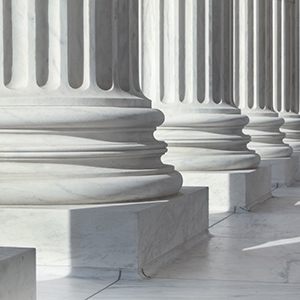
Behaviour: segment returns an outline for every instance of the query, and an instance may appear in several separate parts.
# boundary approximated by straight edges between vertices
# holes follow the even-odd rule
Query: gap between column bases
[[[248,210],[255,205],[263,202],[272,197],[271,188],[271,166],[263,166],[256,169],[228,171],[181,171],[183,178],[183,186],[209,186],[209,210],[210,212],[218,213],[232,211],[241,211]]]
[[[262,158],[261,164],[259,165],[264,166],[271,166],[272,172],[272,184],[275,185],[289,185],[297,178],[299,170],[299,158],[300,152],[294,152],[292,156],[291,157],[281,158]]]

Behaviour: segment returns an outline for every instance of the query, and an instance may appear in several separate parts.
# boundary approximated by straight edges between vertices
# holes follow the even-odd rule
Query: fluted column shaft
[[[259,164],[259,156],[246,148],[250,138],[242,133],[242,129],[248,122],[248,118],[240,114],[240,110],[233,105],[232,32],[232,0],[169,0],[165,1],[155,0],[146,0],[141,3],[145,22],[142,29],[142,90],[153,102],[153,106],[162,110],[165,115],[165,122],[159,129],[156,135],[159,139],[166,140],[169,146],[168,154],[164,157],[164,161],[174,164],[178,170],[184,171],[227,170],[254,168]]]
[[[248,147],[255,150],[263,158],[290,157],[293,149],[283,142],[285,134],[279,131],[284,122],[283,118],[279,118],[277,113],[273,110],[272,95],[273,97],[272,88],[272,26],[272,1],[248,0],[242,1],[234,0],[235,35],[234,40],[235,90],[234,97],[236,105],[249,117],[250,122],[246,126],[244,132],[252,137]]]
[[[166,144],[153,139],[154,128],[163,122],[163,114],[150,108],[151,102],[143,97],[139,87],[138,54],[139,0],[118,1],[94,0],[12,0],[0,2],[0,12],[3,17],[3,21],[0,26],[4,36],[0,40],[0,55],[3,61],[0,82],[0,128],[1,146],[0,157],[1,197],[0,204],[51,204],[115,202],[146,199],[171,195],[180,190],[182,179],[172,166],[162,164],[160,158],[166,151]]]
[[[285,121],[282,130],[286,135],[284,142],[289,144],[293,149],[295,151],[300,151],[300,127],[299,104],[299,0],[285,0],[277,1],[273,0],[274,20],[274,25],[273,36],[274,40],[273,49],[273,61],[274,87],[274,92],[273,101],[275,109]]]

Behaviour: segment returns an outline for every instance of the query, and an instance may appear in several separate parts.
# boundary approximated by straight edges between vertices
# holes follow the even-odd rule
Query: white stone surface
[[[285,121],[284,126],[283,124],[282,129],[285,133],[287,137],[283,140],[287,143],[293,148],[294,152],[297,151],[299,152],[300,150],[300,117],[299,113],[292,112],[290,113],[282,113],[281,116]]]
[[[241,210],[247,210],[256,204],[262,202],[271,197],[271,169],[269,166],[265,166],[252,170],[231,171],[215,172],[182,172],[185,186],[195,186],[201,184],[209,186],[209,206],[211,211],[233,211],[234,209]]]
[[[118,272],[114,272],[116,273],[114,277],[107,276],[95,279],[88,279],[69,277],[61,277],[51,278],[45,279],[42,273],[41,276],[43,277],[42,281],[38,276],[37,291],[37,300],[83,300],[95,294],[101,290],[105,288],[118,279]]]
[[[124,270],[138,272],[146,265],[158,259],[197,236],[205,233],[208,226],[208,203],[207,188],[183,188],[179,194],[170,198],[164,198],[160,200],[147,202],[109,205],[63,206],[9,207],[1,207],[0,211],[3,230],[0,233],[1,244],[17,246],[21,245],[35,247],[37,251],[37,264],[42,265],[64,267],[69,267],[73,274],[101,269]]]
[[[299,247],[299,237],[296,241],[292,239],[272,241],[275,246],[268,240],[263,240],[250,238],[246,239],[227,237],[226,238],[217,236],[212,238],[210,241],[195,248],[181,257],[180,261],[162,270],[157,277],[161,278],[186,279],[191,279],[197,276],[198,279],[207,280],[228,280],[232,281],[236,280],[252,282],[265,282],[267,277],[271,282],[278,283],[299,283],[299,273],[296,269],[299,265],[299,261],[297,255],[297,250]],[[200,259],[202,253],[207,253],[205,260]],[[290,274],[287,270],[287,260],[290,262]],[[257,268],[248,268],[252,263]],[[276,242],[281,246],[278,250],[276,247]],[[220,254],[220,249],[224,249],[224,254]],[[261,264],[265,268],[258,268]],[[200,270],[200,262],[202,265],[202,270]],[[273,259],[276,254],[277,260]],[[241,224],[237,223],[234,225],[238,226]],[[288,255],[288,259],[283,256]]]
[[[245,127],[244,132],[251,136],[251,141],[248,145],[249,149],[253,149],[263,158],[273,158],[290,157],[293,152],[293,148],[289,144],[288,140],[285,139],[286,134],[280,130],[281,127],[285,122],[283,118],[278,117],[278,114],[271,111],[263,110],[258,111],[254,112],[250,110],[244,110],[243,113],[247,115],[250,121],[248,125]]]
[[[0,300],[36,300],[36,272],[35,249],[15,248],[4,247],[0,247]]]
[[[289,158],[266,159],[262,159],[261,166],[271,166],[272,172],[272,184],[287,184],[287,185],[291,183],[297,178],[299,170],[299,155],[296,153]]]
[[[159,140],[165,140],[168,144],[168,153],[161,158],[164,163],[174,165],[178,171],[213,171],[236,170],[252,168],[257,167],[260,161],[259,157],[254,151],[247,148],[247,143],[250,141],[249,136],[245,136],[241,128],[248,123],[248,117],[233,113],[232,114],[218,111],[207,113],[190,113],[179,110],[165,110],[166,116],[164,124],[155,132],[155,137]],[[224,110],[226,112],[226,104]]]
[[[163,162],[173,164],[178,171],[190,171],[235,170],[255,168],[259,165],[260,158],[254,151],[250,151],[247,147],[250,138],[241,131],[249,120],[246,116],[240,114],[240,110],[235,107],[233,101],[233,71],[231,50],[233,45],[231,17],[232,1],[213,1],[183,0],[165,1],[163,6],[156,0],[143,0],[142,7],[143,24],[141,34],[141,75],[142,89],[146,96],[152,100],[153,106],[162,110],[165,115],[165,122],[158,129],[155,135],[157,139],[167,141],[169,152],[163,157]]]
[[[190,299],[217,300],[222,299],[231,300],[236,298],[256,300],[263,300],[268,299],[281,300],[285,298],[292,300],[297,300],[299,296],[298,285],[264,283],[256,282],[254,283],[237,281],[239,282],[223,281],[225,280],[217,281],[186,280],[164,279],[155,279],[148,282],[124,282],[104,292],[93,298],[93,300],[104,299],[116,299],[114,300],[125,299],[130,300],[135,299],[152,300],[150,299],[161,300],[168,299],[185,300]]]
[[[0,3],[0,14],[3,18],[0,28],[3,35],[0,39],[0,54],[2,71],[0,77],[0,136],[2,143],[0,155],[0,204],[55,204],[84,204],[143,200],[172,195],[180,190],[182,183],[181,175],[171,166],[164,165],[160,158],[166,151],[166,144],[153,139],[154,130],[164,121],[163,113],[150,108],[151,102],[142,95],[138,82],[138,67],[139,1],[80,1],[54,0],[49,1],[21,0]]]

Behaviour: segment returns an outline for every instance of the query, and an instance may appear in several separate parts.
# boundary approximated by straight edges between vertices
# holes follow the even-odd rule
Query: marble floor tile
[[[271,214],[278,213],[278,214],[287,213],[295,213],[299,214],[300,212],[300,193],[298,198],[292,197],[291,198],[287,197],[274,197],[270,199],[264,203],[260,205],[254,206],[250,211],[259,214],[267,213]]]
[[[294,225],[299,223],[300,213],[286,213],[284,212],[280,214],[272,214],[268,213],[264,214],[246,213],[236,214],[216,225],[210,228],[210,232],[213,236],[222,237],[226,237],[256,239],[268,239],[271,241],[286,238],[294,238],[300,236],[300,227]]]
[[[293,240],[277,241],[278,243],[272,243],[268,240],[259,239],[223,238],[212,237],[209,241],[207,241],[187,252],[167,267],[159,271],[155,278],[173,278],[211,280],[228,280],[237,281],[242,280],[255,282],[300,283],[300,272],[297,268],[300,264],[300,238]]]
[[[297,181],[294,185],[287,187],[288,186],[283,186],[276,189],[272,192],[273,196],[276,197],[289,197],[298,198],[300,199],[299,191],[300,185],[300,181]]]
[[[209,218],[209,227],[215,226],[217,224],[221,222],[229,217],[234,213],[232,212],[222,212],[210,211]]]
[[[298,188],[298,198],[280,197],[274,197],[252,208],[250,212],[236,213],[223,220],[223,221],[211,227],[210,231],[212,235],[220,237],[252,238],[276,240],[286,238],[294,238],[300,236],[300,228],[293,225],[299,223],[300,207],[300,188]]]
[[[40,300],[82,300],[86,299],[90,296],[108,286],[108,285],[114,281],[106,280],[88,280],[76,278],[63,278],[59,279],[43,281],[38,281],[37,286],[37,299]]]
[[[70,277],[68,269],[49,268],[37,267],[37,300],[83,300],[87,299],[91,296],[107,287],[118,280],[119,276],[119,272],[113,271],[108,271],[101,275],[97,275],[100,277],[97,279],[85,279],[74,277]]]
[[[108,299],[118,299],[129,300],[138,299],[149,300],[153,299],[157,300],[170,299],[174,300],[177,299],[183,300],[192,299],[205,300],[220,299],[231,300],[237,298],[241,299],[262,300],[280,300],[284,299],[295,300],[299,300],[299,286],[291,284],[278,284],[253,282],[244,282],[240,281],[236,282],[224,281],[180,280],[158,279],[135,282],[121,282],[104,291],[93,298],[93,300]]]

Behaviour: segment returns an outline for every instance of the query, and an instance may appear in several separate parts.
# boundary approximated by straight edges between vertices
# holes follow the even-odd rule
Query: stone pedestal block
[[[184,180],[184,185],[188,185],[191,186],[200,184],[209,186],[209,209],[212,211],[228,211],[236,209],[237,210],[247,210],[256,204],[265,201],[271,197],[271,166],[264,166],[253,170],[231,171],[205,172],[182,172]]]
[[[95,272],[106,270],[122,270],[127,274],[139,273],[143,267],[159,260],[180,246],[201,234],[206,233],[208,226],[208,188],[182,188],[179,194],[170,198],[166,198],[155,201],[136,203],[97,205],[47,206],[1,207],[2,226],[3,230],[0,233],[1,244],[12,245],[23,245],[37,248],[37,261],[38,265],[66,268],[70,268],[73,275],[94,276]]]
[[[294,155],[299,157],[299,165],[297,175],[296,177],[299,177],[300,173],[300,151],[295,151],[294,149],[293,153]]]
[[[272,184],[284,184],[289,185],[297,176],[299,169],[299,155],[294,153],[290,158],[265,159],[262,160],[261,164],[262,166],[271,165],[272,171]]]
[[[14,248],[0,247],[0,300],[36,300],[36,290],[35,249]]]

